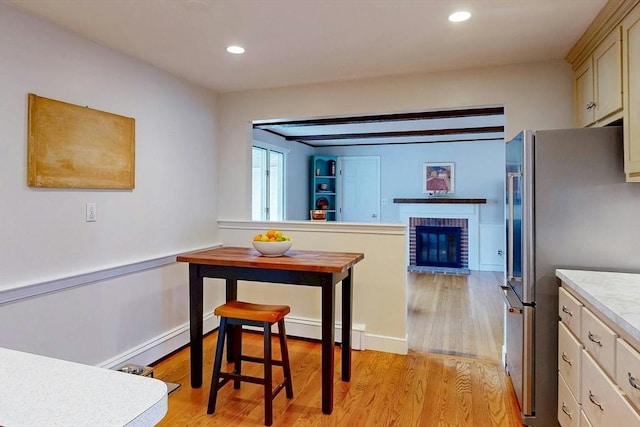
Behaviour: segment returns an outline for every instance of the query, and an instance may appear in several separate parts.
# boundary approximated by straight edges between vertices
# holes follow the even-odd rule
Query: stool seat
[[[220,306],[215,309],[214,314],[221,317],[250,320],[262,322],[276,323],[284,318],[284,316],[290,312],[290,307],[286,305],[269,305],[257,304],[239,301],[230,301],[225,304]]]
[[[284,317],[290,312],[290,307],[286,305],[271,305],[257,304],[240,301],[230,301],[214,309],[214,314],[220,317],[220,323],[210,392],[207,413],[211,415],[215,412],[218,390],[228,383],[233,381],[234,389],[240,388],[240,382],[247,382],[262,385],[264,390],[265,425],[270,426],[273,420],[273,410],[272,401],[284,388],[287,399],[293,398],[293,389],[286,337]],[[262,327],[264,341],[262,358],[242,354],[242,326]],[[264,377],[249,376],[242,373],[242,361],[262,364],[264,368]],[[272,356],[271,327],[277,323],[281,354],[281,360],[274,360]],[[234,369],[230,372],[222,372],[222,366],[223,350],[227,333],[229,340],[227,360],[233,363]],[[272,383],[272,369],[274,365],[283,367],[284,379],[274,389]]]

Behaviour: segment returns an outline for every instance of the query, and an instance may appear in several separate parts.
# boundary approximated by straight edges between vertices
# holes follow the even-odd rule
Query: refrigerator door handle
[[[513,314],[522,314],[523,310],[523,307],[520,302],[517,298],[514,293],[510,292],[510,287],[505,285],[501,285],[500,287],[502,291],[501,293],[507,309],[507,312]]]
[[[515,278],[513,274],[514,256],[514,246],[513,248],[514,240],[514,184],[515,178],[522,175],[518,173],[511,172],[507,174],[508,180],[508,243],[507,266],[507,280],[512,281],[521,281],[519,277]]]

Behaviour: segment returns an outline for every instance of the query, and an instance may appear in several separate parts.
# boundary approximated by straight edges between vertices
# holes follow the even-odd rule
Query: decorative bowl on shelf
[[[319,210],[324,210],[328,209],[329,202],[328,201],[325,197],[322,197],[316,200],[316,208]]]
[[[310,212],[311,220],[316,221],[326,221],[327,217],[327,213],[326,210],[311,210]]]
[[[292,245],[292,240],[287,240],[285,241],[270,241],[266,242],[258,241],[252,241],[254,248],[264,256],[267,257],[276,257],[284,255],[288,251]]]

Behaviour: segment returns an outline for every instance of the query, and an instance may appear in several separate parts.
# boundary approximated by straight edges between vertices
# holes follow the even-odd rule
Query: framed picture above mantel
[[[444,195],[453,194],[455,189],[455,176],[454,163],[450,162],[441,162],[437,163],[423,163],[423,193],[431,195]]]

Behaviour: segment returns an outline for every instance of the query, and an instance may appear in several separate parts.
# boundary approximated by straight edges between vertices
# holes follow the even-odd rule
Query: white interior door
[[[353,157],[338,157],[338,175],[337,179],[338,193],[337,217],[339,221],[354,222],[380,222],[380,158],[376,156],[355,156]]]

